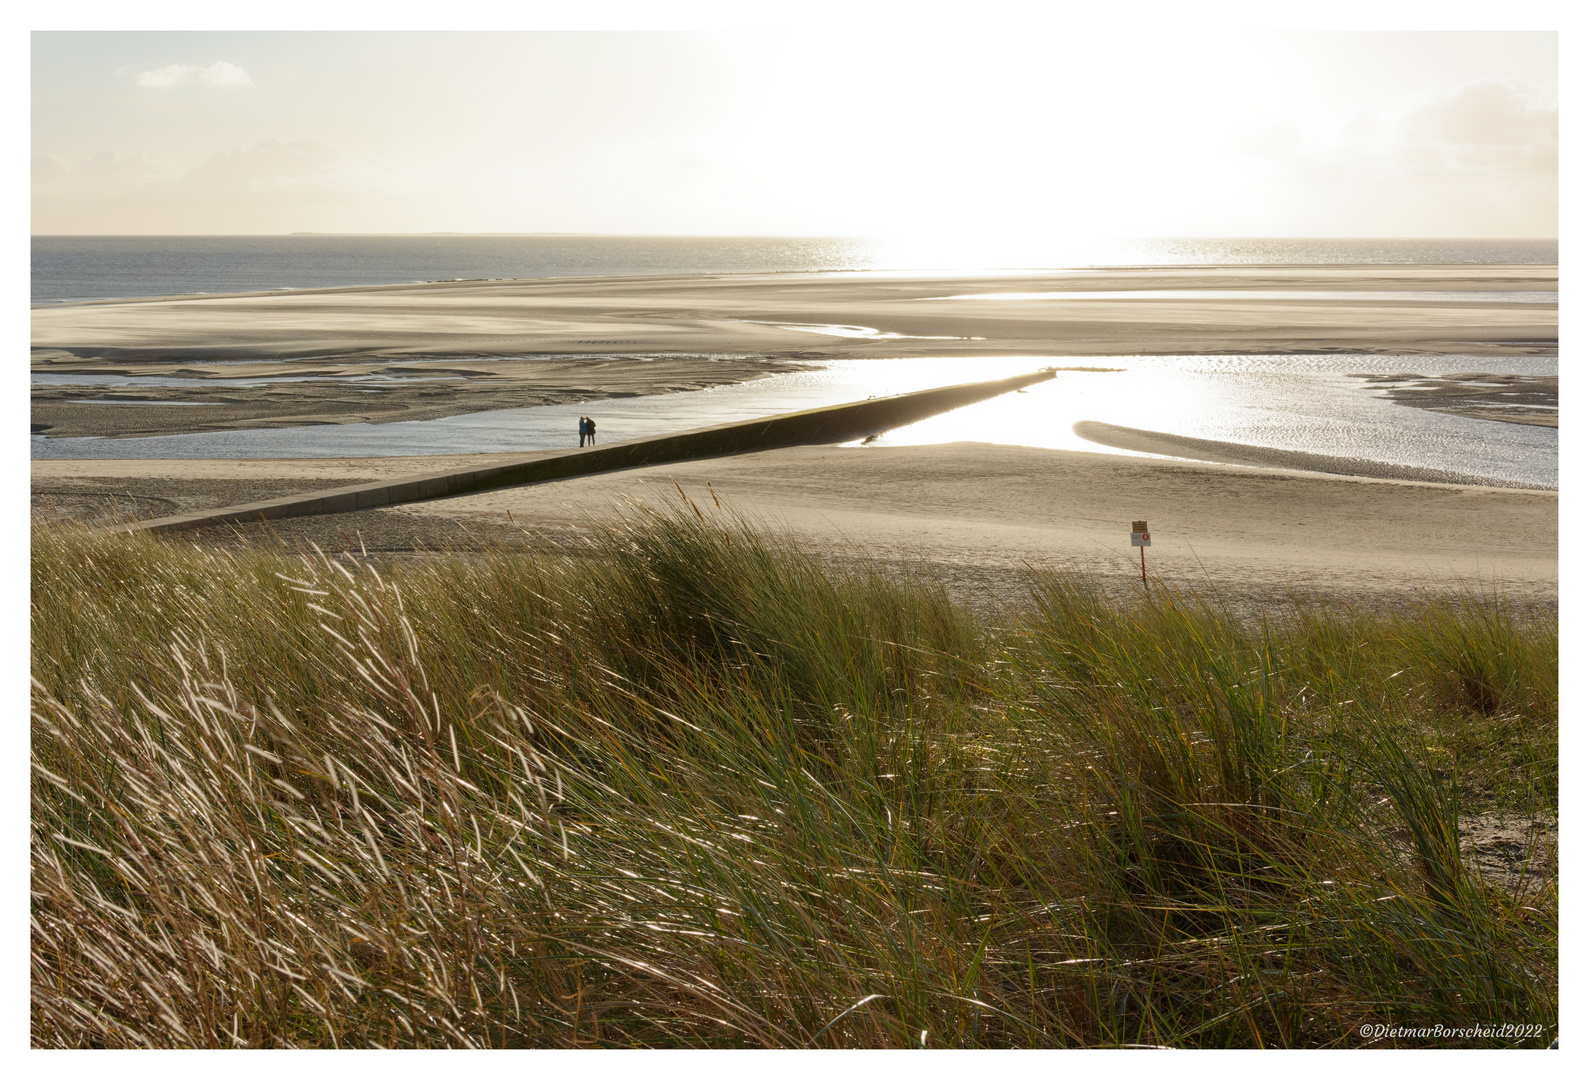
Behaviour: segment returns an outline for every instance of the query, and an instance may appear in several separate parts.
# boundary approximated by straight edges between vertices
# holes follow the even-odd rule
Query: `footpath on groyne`
[[[532,458],[525,460],[343,487],[219,509],[138,521],[118,527],[120,531],[175,532],[204,526],[346,512],[677,461],[798,445],[842,442],[895,428],[1053,378],[1056,372],[1051,368],[1004,379],[945,387],[791,413]]]

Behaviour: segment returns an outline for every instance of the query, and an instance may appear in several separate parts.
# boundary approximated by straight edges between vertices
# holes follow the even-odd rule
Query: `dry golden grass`
[[[1487,598],[1448,597],[1378,616],[1305,601],[1255,627],[1195,598],[1168,594],[1122,606],[1085,581],[1034,574],[1030,607],[990,624],[955,606],[932,581],[833,570],[725,512],[634,512],[582,559],[504,551],[381,569],[353,556],[217,550],[40,524],[34,528],[33,1040],[36,1046],[1357,1046],[1359,1024],[1533,1024],[1555,1037],[1555,889],[1503,891],[1476,877],[1457,848],[1458,815],[1489,805],[1554,817],[1556,636],[1553,621]]]

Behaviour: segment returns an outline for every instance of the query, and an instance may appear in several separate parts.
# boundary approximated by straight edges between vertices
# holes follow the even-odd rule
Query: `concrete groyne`
[[[175,532],[204,526],[353,511],[684,460],[797,445],[842,442],[895,428],[1055,377],[1053,368],[1009,378],[944,387],[750,420],[496,464],[343,487],[219,509],[138,521],[122,527],[128,531]]]

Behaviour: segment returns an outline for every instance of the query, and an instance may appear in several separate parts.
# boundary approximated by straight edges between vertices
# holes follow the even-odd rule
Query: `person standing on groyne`
[[[584,416],[580,416],[578,423],[579,443],[580,449],[585,446],[588,430],[588,418]]]
[[[589,440],[591,446],[595,445],[595,438],[596,426],[593,418],[585,417],[585,433]]]

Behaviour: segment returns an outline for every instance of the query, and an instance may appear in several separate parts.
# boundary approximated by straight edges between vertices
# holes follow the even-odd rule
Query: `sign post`
[[[1140,520],[1132,522],[1131,545],[1140,549],[1141,561],[1142,580],[1145,588],[1147,588],[1145,565],[1145,548],[1151,545],[1151,538],[1146,520]]]

